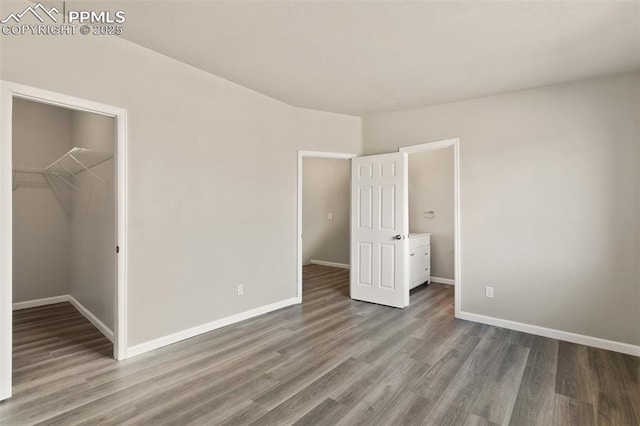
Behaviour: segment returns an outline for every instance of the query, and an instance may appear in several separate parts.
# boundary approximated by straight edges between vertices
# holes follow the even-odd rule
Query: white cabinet
[[[409,233],[409,278],[410,290],[426,282],[430,282],[431,271],[430,268],[430,234],[413,234]]]

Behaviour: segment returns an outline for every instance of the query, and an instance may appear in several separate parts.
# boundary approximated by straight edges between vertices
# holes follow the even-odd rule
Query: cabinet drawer
[[[430,245],[430,234],[422,234],[413,236],[412,237],[410,233],[409,241],[409,245],[410,249],[416,247],[428,245]]]

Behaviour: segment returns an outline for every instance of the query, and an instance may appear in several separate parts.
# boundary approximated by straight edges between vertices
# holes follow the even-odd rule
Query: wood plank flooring
[[[348,270],[312,265],[304,268],[304,304],[258,317],[120,362],[111,359],[111,344],[68,304],[18,311],[14,317],[14,397],[0,404],[0,425],[46,424],[115,424],[354,425],[420,424],[437,425],[640,425],[640,358],[455,319],[453,315],[453,290],[450,286],[434,284],[413,290],[410,307],[402,310],[353,301],[348,298]]]

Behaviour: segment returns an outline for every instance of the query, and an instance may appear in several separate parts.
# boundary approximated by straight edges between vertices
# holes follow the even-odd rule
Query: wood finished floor
[[[456,425],[640,425],[640,358],[454,319],[452,287],[434,284],[412,291],[410,308],[401,310],[349,300],[348,295],[348,270],[312,265],[304,268],[304,303],[193,338],[119,363],[110,359],[111,344],[68,304],[18,311],[14,317],[14,397],[0,404],[0,424],[176,424],[274,424],[371,425],[402,424]]]

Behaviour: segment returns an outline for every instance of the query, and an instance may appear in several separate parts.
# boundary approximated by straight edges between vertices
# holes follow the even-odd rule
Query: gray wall
[[[114,159],[112,158],[90,169],[104,182],[101,182],[88,172],[82,172],[76,175],[74,182],[78,189],[74,200],[71,218],[71,268],[70,293],[86,308],[112,330],[114,329],[115,277],[115,268],[114,177]],[[71,116],[71,140],[74,147],[87,148],[97,152],[113,155],[115,138],[115,122],[113,118],[91,113],[74,111]]]
[[[126,244],[128,256],[128,346],[138,344],[255,308],[296,297],[297,150],[362,152],[361,118],[296,108],[116,37],[66,37],[2,37],[0,77],[4,79],[125,108],[128,112],[128,240]],[[237,284],[244,284],[244,296],[237,296]]]
[[[409,228],[411,233],[431,233],[431,264],[432,276],[441,278],[454,279],[454,234],[455,218],[453,148],[446,148],[437,150],[413,153],[409,153]],[[435,211],[435,217],[431,219],[425,219],[424,211]]]
[[[303,235],[303,264],[307,264],[312,260],[317,260],[348,264],[350,253],[349,247],[350,183],[350,161],[342,159],[303,158],[303,207],[302,211]],[[328,219],[328,213],[333,213],[333,220]]]
[[[68,214],[62,204],[48,185],[39,185],[19,186],[13,192],[13,303],[68,294],[69,290],[70,240],[70,223]],[[13,163],[15,167],[42,169],[68,151],[71,146],[71,111],[65,109],[15,98],[13,106]],[[44,177],[39,177],[38,181],[45,184]]]
[[[56,37],[2,36],[0,78],[128,109],[128,252],[129,346],[296,296],[296,151],[300,149],[361,153],[363,148],[360,118],[295,108],[116,37]],[[463,271],[463,310],[640,345],[639,227],[638,138],[640,115],[640,74],[635,74],[555,86],[419,109],[367,115],[364,119],[364,144],[368,153],[390,152],[402,146],[455,137],[461,137],[461,187]],[[495,287],[495,299],[484,299],[484,285]],[[236,284],[245,284],[245,296],[236,296]],[[4,16],[10,9],[0,4]]]
[[[634,344],[640,344],[640,240],[639,173],[640,73],[590,80],[430,107],[386,113],[367,114],[363,119],[364,145],[368,154],[395,151],[399,147],[456,137],[460,137],[462,268],[462,310],[469,312]],[[496,290],[494,299],[485,299],[484,288],[490,285]]]

